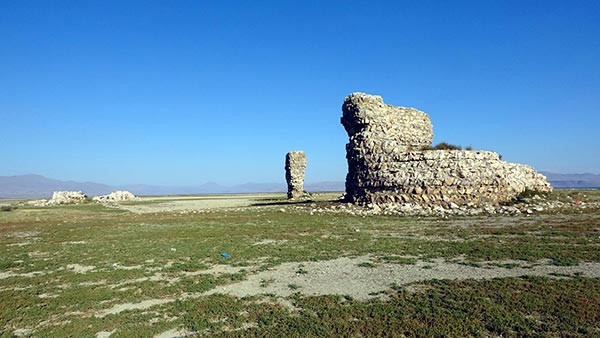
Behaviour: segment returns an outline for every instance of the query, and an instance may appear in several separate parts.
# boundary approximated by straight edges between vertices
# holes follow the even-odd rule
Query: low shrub
[[[455,145],[444,142],[439,142],[434,148],[434,149],[439,150],[462,150],[462,147],[458,145]]]
[[[425,151],[429,150],[462,150],[462,146],[450,144],[446,142],[441,142],[436,145],[432,147],[433,146],[425,146],[420,149]],[[466,150],[472,150],[472,148],[468,149]]]
[[[8,212],[16,209],[18,208],[15,206],[9,205],[4,206],[0,207],[0,211],[4,212]]]
[[[526,189],[513,198],[512,200],[506,203],[503,204],[506,205],[513,205],[521,203],[529,203],[535,196],[539,196],[541,198],[548,198],[549,194],[550,193],[535,190],[527,189]]]

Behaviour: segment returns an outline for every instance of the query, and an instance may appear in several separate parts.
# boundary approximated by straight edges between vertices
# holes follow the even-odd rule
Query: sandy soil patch
[[[241,272],[243,270],[248,270],[253,269],[256,267],[238,266],[234,266],[219,264],[211,267],[207,269],[194,271],[184,271],[181,273],[185,276],[193,276],[205,274],[217,275],[226,274],[233,274]]]
[[[94,281],[82,282],[78,284],[81,286],[89,287],[92,286],[96,286],[105,285],[107,284],[106,280],[97,280],[99,281]]]
[[[21,328],[23,329],[18,329],[13,331],[13,335],[17,337],[29,336],[29,335],[33,334],[34,330],[33,329],[25,328]]]
[[[137,310],[144,310],[155,306],[173,302],[177,299],[174,298],[167,298],[163,299],[151,299],[136,303],[128,303],[118,304],[110,308],[101,311],[95,314],[95,316],[101,318],[112,314],[116,314],[120,313],[124,311]]]
[[[223,265],[219,264],[212,267],[208,269],[193,271],[183,271],[179,273],[179,276],[169,276],[165,274],[158,272],[151,276],[145,277],[135,278],[137,279],[124,280],[116,284],[110,285],[110,288],[114,289],[122,287],[130,284],[134,284],[143,282],[148,281],[165,281],[171,284],[179,282],[183,277],[189,277],[201,275],[206,274],[216,275],[227,274],[233,274],[238,273],[243,270],[255,269],[257,267],[236,267],[227,265]]]
[[[44,271],[35,271],[27,273],[17,274],[19,273],[14,273],[10,271],[6,272],[0,272],[0,279],[4,279],[13,277],[17,277],[30,278],[37,276],[48,274],[50,272]]]
[[[126,266],[122,265],[119,263],[113,263],[112,266],[114,269],[127,270],[138,270],[143,268],[143,266],[142,265]]]
[[[144,204],[145,203],[120,205],[119,208],[135,213],[150,213],[169,212],[192,211],[240,207],[246,207],[255,203],[266,196],[264,195],[232,195],[230,196],[222,196],[218,197],[208,196],[203,198],[199,197],[192,197],[150,198],[144,198],[143,201],[156,201],[165,200],[165,202]]]
[[[262,245],[269,245],[273,244],[273,245],[286,243],[289,240],[278,240],[268,239],[264,239],[264,240],[257,242],[256,242],[252,244],[253,246]]]
[[[505,262],[485,262],[487,266],[478,267],[440,260],[429,262],[420,261],[411,265],[403,265],[388,263],[376,264],[372,267],[362,267],[358,264],[371,261],[369,256],[354,258],[344,257],[327,261],[295,263],[285,263],[268,270],[249,276],[247,280],[211,289],[207,294],[222,293],[240,297],[262,294],[274,294],[281,297],[287,297],[296,292],[311,296],[336,294],[347,295],[360,300],[365,300],[375,297],[376,294],[390,289],[392,285],[403,285],[435,279],[463,280],[468,279],[486,279],[525,276],[549,276],[553,274],[570,275],[579,274],[590,277],[600,277],[600,263],[585,263],[574,266],[555,266],[541,263],[533,266],[529,263],[509,268],[492,266],[496,263],[501,264]]]
[[[93,266],[89,266],[77,264],[68,264],[67,267],[67,269],[74,271],[76,273],[78,273],[83,274],[88,272],[91,271],[97,267]]]
[[[473,279],[487,279],[526,276],[546,276],[554,278],[564,278],[577,275],[588,277],[600,277],[600,263],[584,263],[573,266],[561,266],[549,265],[544,261],[534,263],[521,261],[509,261],[514,267],[509,268],[495,266],[507,263],[507,261],[496,261],[482,262],[480,266],[470,266],[440,259],[428,262],[420,261],[411,265],[405,265],[389,263],[374,263],[371,256],[364,256],[354,258],[344,257],[326,261],[285,263],[266,271],[258,272],[249,276],[246,280],[218,287],[203,293],[188,293],[175,298],[151,299],[136,303],[117,304],[110,308],[97,312],[94,316],[101,317],[131,310],[145,310],[152,307],[180,300],[192,299],[219,293],[240,297],[270,294],[282,299],[298,292],[307,296],[330,295],[347,295],[359,300],[366,300],[379,297],[382,292],[389,290],[394,286],[401,286],[436,279],[458,280]],[[372,263],[368,267],[358,265],[366,262]]]
[[[35,230],[31,231],[17,231],[6,233],[4,236],[7,238],[15,238],[26,239],[36,237],[41,233],[38,231],[33,231]]]
[[[26,241],[24,242],[13,243],[6,245],[9,247],[17,246],[17,247],[29,245],[34,243],[30,241]]]
[[[98,338],[107,338],[111,336],[115,331],[115,330],[111,331],[101,331],[96,333],[95,337]]]
[[[154,336],[154,338],[172,338],[187,337],[193,334],[194,333],[190,331],[183,328],[175,328],[166,331]]]
[[[254,199],[259,198],[265,199],[266,198],[272,198],[286,195],[283,193],[242,193],[240,194],[210,194],[188,195],[173,195],[151,196],[146,196],[140,197],[140,201],[146,201],[177,200],[187,200],[210,199],[220,199],[243,198],[250,198]]]

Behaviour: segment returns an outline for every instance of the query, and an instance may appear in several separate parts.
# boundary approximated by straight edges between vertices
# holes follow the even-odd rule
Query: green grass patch
[[[561,280],[534,277],[500,279],[485,281],[432,281],[419,286],[417,293],[400,288],[394,293],[388,293],[390,299],[386,301],[378,300],[363,302],[340,296],[303,297],[298,294],[292,297],[293,304],[302,311],[291,313],[275,302],[271,303],[257,302],[253,299],[238,300],[225,296],[214,296],[209,299],[181,302],[179,306],[187,327],[193,331],[204,332],[217,337],[254,337],[277,336],[302,337],[331,337],[335,336],[354,337],[421,337],[558,336],[581,337],[597,336],[600,332],[600,310],[600,281],[596,279],[577,278],[568,280]],[[234,328],[239,328],[246,322],[255,325],[239,331],[225,331]]]

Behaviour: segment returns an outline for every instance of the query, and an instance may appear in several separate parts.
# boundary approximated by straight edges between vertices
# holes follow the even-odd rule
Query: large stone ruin
[[[348,166],[348,173],[346,179],[346,199],[358,204],[384,206],[404,204],[408,203],[431,207],[436,206],[445,207],[494,205],[509,201],[525,190],[548,192],[553,190],[544,177],[529,166],[500,161],[499,154],[489,151],[455,150],[431,150],[433,136],[432,127],[428,114],[412,108],[397,107],[385,104],[380,96],[370,95],[362,93],[354,93],[346,97],[342,107],[343,114],[341,121],[349,136],[349,142],[346,146]]]
[[[294,199],[302,197],[304,195],[304,191],[303,187],[306,165],[306,157],[304,151],[291,151],[286,154],[285,170],[286,174],[286,178],[288,189],[287,195],[289,199]]]

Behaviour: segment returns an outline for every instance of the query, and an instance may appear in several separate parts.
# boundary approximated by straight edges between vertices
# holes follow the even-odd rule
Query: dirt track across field
[[[262,200],[281,196],[281,194],[249,194],[247,195],[221,195],[193,196],[170,196],[142,197],[140,203],[119,205],[119,208],[132,212],[142,214],[146,213],[169,212],[192,211],[211,209],[219,209],[251,206],[253,204],[258,203]]]

